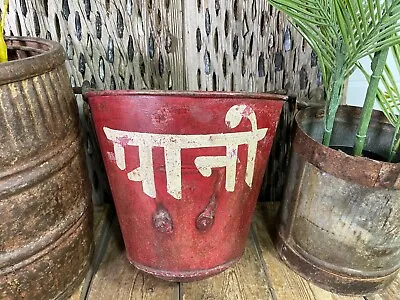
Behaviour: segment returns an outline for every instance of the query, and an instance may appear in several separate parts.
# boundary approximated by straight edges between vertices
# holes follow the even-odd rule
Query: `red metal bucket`
[[[167,280],[188,281],[202,279],[220,272],[239,260],[244,250],[252,214],[254,210],[283,102],[286,98],[279,95],[206,92],[156,92],[109,91],[105,92],[91,92],[87,94],[98,138],[113,196],[129,260],[137,268]]]

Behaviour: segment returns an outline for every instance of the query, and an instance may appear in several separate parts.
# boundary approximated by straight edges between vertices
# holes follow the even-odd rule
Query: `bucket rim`
[[[297,112],[295,117],[292,150],[299,154],[311,164],[322,171],[342,179],[354,182],[364,186],[400,189],[400,162],[390,162],[377,160],[362,156],[353,156],[326,146],[309,135],[304,129],[301,122],[308,118],[322,118],[324,114],[324,107],[309,107]],[[351,114],[352,118],[357,118],[361,113],[361,108],[356,106],[346,105],[341,105],[338,111],[338,115],[346,115]],[[382,112],[374,110],[371,120],[381,124],[390,124]]]
[[[125,90],[120,90],[101,90],[103,91],[91,90],[84,94],[89,99],[95,97],[120,96],[169,96],[180,97],[207,98],[237,98],[245,100],[248,99],[254,99],[276,101],[288,101],[289,96],[285,95],[271,93],[241,92],[234,92],[212,91],[201,91],[179,90],[169,91],[161,90]]]
[[[5,40],[8,50],[14,50],[29,51],[35,54],[28,57],[11,60],[1,63],[2,72],[0,74],[0,85],[4,85],[10,83],[27,79],[46,73],[64,64],[65,60],[65,52],[60,43],[50,40],[36,37],[18,36],[5,36]]]

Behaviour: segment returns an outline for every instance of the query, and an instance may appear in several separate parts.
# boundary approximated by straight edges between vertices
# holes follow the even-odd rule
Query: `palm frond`
[[[400,87],[396,81],[395,76],[392,71],[388,65],[386,65],[383,72],[381,80],[382,88],[379,89],[377,95],[378,104],[389,121],[395,129],[395,131],[392,139],[391,148],[389,152],[389,156],[390,160],[393,159],[394,155],[398,152],[400,145]],[[391,48],[391,52],[394,58],[395,63],[397,71],[400,75],[400,44],[396,44]],[[370,74],[361,64],[357,64],[357,65],[366,78],[369,83],[370,80]]]
[[[400,0],[296,0],[269,0],[271,4],[289,16],[292,23],[302,34],[313,49],[317,53],[326,86],[332,73],[328,70],[334,69],[335,57],[335,48],[338,41],[342,40],[345,46],[346,61],[345,66],[345,77],[350,76],[355,65],[362,57],[375,53],[400,42],[400,37],[395,35],[400,31]]]
[[[400,43],[392,47],[393,54],[395,65],[397,69],[397,71],[400,75]]]
[[[348,52],[347,65],[354,65],[358,60],[367,55],[375,53],[387,47],[390,47],[400,42],[400,37],[395,35],[400,31],[400,24],[398,21],[400,17],[400,0],[392,0],[389,4],[387,1],[377,0],[337,0],[336,2],[339,7],[342,14],[340,18],[341,22],[344,22],[343,26],[340,25],[341,35],[355,38],[352,42],[347,44],[348,48]],[[361,21],[362,27],[352,25],[357,24]],[[382,9],[383,1],[385,4],[385,9]]]
[[[289,16],[290,21],[297,28],[313,49],[317,55],[323,78],[323,82],[326,93],[325,128],[323,144],[329,145],[329,138],[332,131],[333,122],[341,97],[343,80],[349,77],[360,59],[369,55],[379,58],[379,68],[374,69],[374,78],[368,90],[368,96],[364,104],[371,113],[376,92],[381,99],[386,95],[391,99],[398,99],[393,96],[398,93],[396,89],[389,89],[385,92],[377,91],[379,78],[382,71],[389,78],[383,80],[385,87],[393,84],[387,71],[384,66],[389,48],[400,43],[400,0],[268,0],[272,5]],[[387,101],[384,107],[386,113],[395,123],[399,119],[394,113],[394,108],[398,103]],[[400,57],[396,65],[400,71]],[[363,131],[369,119],[363,123]],[[396,49],[400,53],[400,49]]]

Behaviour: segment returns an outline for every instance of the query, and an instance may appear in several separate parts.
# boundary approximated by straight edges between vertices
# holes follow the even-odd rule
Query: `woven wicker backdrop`
[[[321,75],[318,69],[315,55],[301,36],[294,31],[282,14],[274,9],[264,0],[56,0],[10,0],[5,30],[7,35],[37,36],[58,41],[64,46],[67,57],[66,63],[72,86],[79,86],[86,79],[97,89],[152,89],[240,91],[261,92],[284,89],[301,98],[306,98],[321,85]],[[287,105],[282,116],[282,121],[269,166],[269,174],[265,185],[267,196],[271,201],[279,199],[283,181],[287,155],[290,125],[293,113],[293,105]],[[86,106],[81,105],[84,127],[88,133],[87,145],[91,179],[94,187],[94,202],[101,203],[108,192],[104,172]]]

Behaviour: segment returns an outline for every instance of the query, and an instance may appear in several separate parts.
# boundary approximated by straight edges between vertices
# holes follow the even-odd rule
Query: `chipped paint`
[[[226,178],[225,189],[230,192],[235,191],[236,179],[236,171],[238,155],[238,145],[248,145],[248,155],[245,180],[246,183],[251,189],[253,180],[256,154],[258,142],[266,136],[268,128],[258,129],[256,116],[251,107],[244,105],[234,105],[226,112],[225,122],[227,126],[232,129],[237,127],[244,117],[251,121],[252,131],[246,132],[223,133],[217,134],[193,135],[158,134],[148,133],[131,132],[113,129],[103,126],[104,135],[113,143],[116,165],[122,171],[126,170],[125,146],[135,146],[139,147],[139,153],[140,167],[126,173],[130,181],[142,182],[143,192],[151,198],[156,198],[156,188],[155,184],[152,151],[153,147],[160,147],[164,148],[165,167],[167,182],[167,190],[169,194],[179,201],[182,197],[181,158],[181,149],[190,149],[208,147],[226,147],[226,156],[201,156],[196,158],[194,162],[197,168],[202,175],[206,177],[211,176],[212,168],[226,168]]]

